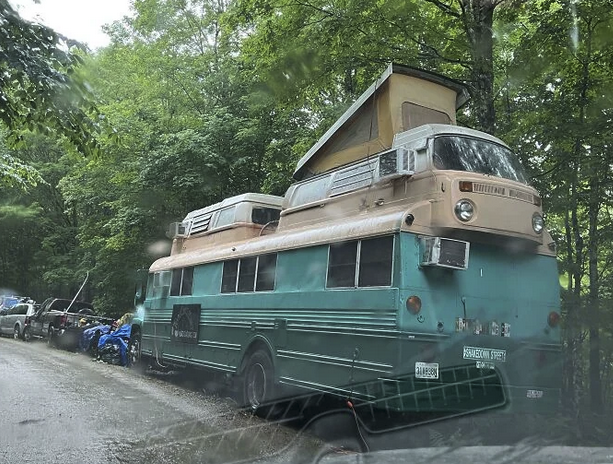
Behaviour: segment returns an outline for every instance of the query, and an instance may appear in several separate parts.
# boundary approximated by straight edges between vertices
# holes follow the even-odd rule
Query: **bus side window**
[[[153,287],[154,275],[153,273],[149,273],[147,279],[146,287],[145,290],[146,294],[145,292],[147,298],[152,298],[153,296]]]
[[[358,287],[384,286],[390,286],[392,278],[393,237],[394,236],[386,236],[362,240],[360,246],[360,257]]]
[[[333,244],[330,245],[329,252],[327,280],[327,288],[349,287],[355,287],[357,248],[358,241],[352,241]]]
[[[174,269],[172,272],[172,276],[170,292],[170,296],[176,296],[180,295],[181,282],[183,269]]]
[[[232,293],[236,291],[236,285],[238,273],[238,261],[236,258],[235,260],[225,261],[223,264],[223,270],[221,292],[224,293]]]
[[[181,285],[181,290],[180,295],[192,295],[193,279],[193,275],[194,267],[189,267],[183,269]]]
[[[258,261],[256,284],[256,291],[270,291],[274,290],[277,255],[276,253],[259,256]]]
[[[238,292],[253,292],[254,290],[256,271],[256,267],[257,257],[251,257],[249,258],[242,258],[240,261],[240,266],[238,280]]]
[[[154,274],[153,285],[154,296],[162,298],[166,298],[169,292],[171,281],[171,271],[164,270],[166,271],[159,271]]]
[[[187,267],[189,268],[175,269],[172,272],[172,279],[170,293],[171,296],[183,296],[192,294],[193,276],[193,267]]]

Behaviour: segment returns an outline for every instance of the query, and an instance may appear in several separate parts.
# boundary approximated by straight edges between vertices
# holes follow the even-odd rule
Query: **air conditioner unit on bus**
[[[415,152],[402,147],[399,147],[379,155],[377,170],[377,182],[384,182],[400,177],[413,175],[415,168]]]
[[[433,266],[453,269],[466,270],[468,266],[470,244],[469,242],[439,237],[420,237],[420,266]]]
[[[184,238],[188,236],[188,229],[187,225],[183,222],[174,222],[170,224],[166,234],[169,239]]]

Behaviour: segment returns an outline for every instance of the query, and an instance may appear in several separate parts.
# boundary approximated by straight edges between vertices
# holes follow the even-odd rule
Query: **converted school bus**
[[[499,138],[456,125],[455,113],[467,101],[466,90],[457,82],[420,70],[392,64],[298,163],[294,176],[296,180],[284,197],[247,193],[192,212],[170,228],[173,240],[171,255],[154,262],[149,271],[149,284],[133,334],[132,352],[137,361],[141,355],[151,362],[214,370],[240,382],[246,403],[255,409],[268,402],[300,392],[324,392],[355,400],[356,406],[374,410],[458,414],[499,406],[511,411],[555,411],[560,390],[559,282],[553,241],[543,224],[541,199],[529,182],[515,154]]]

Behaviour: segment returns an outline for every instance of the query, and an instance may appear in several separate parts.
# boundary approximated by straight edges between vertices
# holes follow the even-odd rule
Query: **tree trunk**
[[[592,412],[601,413],[603,404],[602,399],[602,387],[600,367],[600,340],[599,336],[600,324],[599,276],[598,265],[598,257],[599,241],[597,225],[600,206],[600,192],[597,166],[591,166],[592,174],[590,180],[590,189],[588,209],[589,229],[588,261],[589,269],[589,332],[590,336],[589,353],[590,401]]]
[[[492,31],[494,11],[497,3],[492,0],[461,0],[460,3],[465,30],[470,48],[472,63],[469,89],[474,103],[473,107],[480,130],[491,134],[495,134],[496,116],[494,102],[493,35]]]

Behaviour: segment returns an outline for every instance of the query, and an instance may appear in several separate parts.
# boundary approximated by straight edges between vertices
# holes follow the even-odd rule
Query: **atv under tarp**
[[[128,359],[127,353],[128,343],[131,331],[131,324],[125,324],[113,332],[109,334],[102,335],[98,342],[98,354],[101,359],[106,362],[119,365],[126,366]]]

